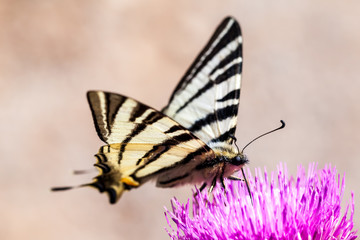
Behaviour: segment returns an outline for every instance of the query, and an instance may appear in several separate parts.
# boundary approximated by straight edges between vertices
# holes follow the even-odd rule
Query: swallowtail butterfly
[[[212,189],[218,181],[223,183],[223,179],[229,177],[243,167],[248,161],[245,155],[234,146],[235,134],[240,93],[242,62],[242,39],[240,27],[236,20],[231,17],[226,17],[218,27],[209,41],[192,64],[176,87],[167,105],[162,111],[158,111],[132,98],[113,93],[101,91],[88,91],[87,96],[98,137],[107,144],[102,146],[95,155],[96,161],[94,165],[99,171],[99,175],[94,178],[93,182],[81,185],[95,187],[101,192],[108,193],[111,203],[117,202],[124,192],[140,186],[149,180],[154,179],[158,187],[172,187],[187,184],[207,184]],[[51,190],[66,190],[74,187],[59,187]]]

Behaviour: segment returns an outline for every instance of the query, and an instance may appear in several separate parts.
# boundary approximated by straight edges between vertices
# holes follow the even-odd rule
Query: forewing
[[[235,19],[228,16],[219,26],[205,47],[190,67],[174,91],[167,106],[163,110],[164,113],[185,127],[206,143],[212,148],[232,149],[231,143],[232,143],[237,121],[237,116],[240,93],[242,62],[242,42],[241,31],[239,25]]]
[[[195,136],[189,131],[167,116],[131,98],[112,93],[97,91],[92,91],[88,93],[88,98],[93,116],[96,129],[100,138],[109,144],[100,148],[99,153],[95,155],[97,159],[96,166],[101,170],[99,175],[95,179],[91,186],[98,188],[101,192],[106,191],[110,197],[110,202],[114,203],[118,200],[124,191],[140,185],[150,179],[170,171],[178,167],[190,173],[195,167],[210,158],[214,158],[214,152],[202,141]]]
[[[169,125],[171,125],[176,122],[161,113],[131,98],[124,96],[118,94],[100,91],[89,91],[87,95],[96,130],[101,140],[109,144],[116,143],[125,143],[137,141],[141,143],[157,143],[164,137],[162,132],[168,130]],[[154,131],[149,134],[150,129],[157,129]],[[143,133],[146,128],[147,132]]]

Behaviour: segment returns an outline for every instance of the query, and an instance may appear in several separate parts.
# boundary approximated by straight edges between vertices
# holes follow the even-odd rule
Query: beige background
[[[272,171],[278,162],[286,162],[292,174],[298,165],[316,161],[322,168],[327,162],[335,165],[341,174],[346,172],[346,203],[350,198],[350,189],[354,191],[358,210],[360,202],[359,184],[360,130],[360,2],[355,0],[343,1],[239,1],[166,1],[114,1],[64,0],[42,1],[0,0],[0,149],[1,157],[0,180],[0,239],[167,239],[163,206],[168,206],[172,195],[184,200],[190,195],[190,187],[175,189],[157,189],[150,183],[139,189],[125,194],[117,205],[109,205],[106,197],[89,188],[60,193],[50,193],[49,188],[55,185],[79,184],[88,181],[93,175],[72,176],[73,169],[91,169],[95,160],[93,156],[102,144],[95,132],[85,95],[88,89],[108,90],[131,96],[159,109],[164,105],[181,76],[222,19],[229,14],[235,16],[241,24],[244,38],[244,72],[237,134],[239,146],[244,146],[250,139],[278,125],[281,118],[288,124],[285,129],[260,140],[247,149],[251,168],[265,166]],[[357,213],[355,226],[360,227]]]

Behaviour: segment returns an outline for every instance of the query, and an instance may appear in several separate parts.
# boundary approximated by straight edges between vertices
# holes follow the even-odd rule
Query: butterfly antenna
[[[246,148],[247,147],[256,140],[264,136],[276,131],[281,129],[285,127],[285,122],[282,120],[280,120],[281,124],[281,126],[277,128],[267,132],[263,134],[262,134],[259,136],[250,141],[249,143],[244,146],[241,152],[243,153],[243,152]]]

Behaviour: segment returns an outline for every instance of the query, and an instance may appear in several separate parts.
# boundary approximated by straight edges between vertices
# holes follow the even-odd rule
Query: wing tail
[[[126,189],[124,184],[118,184],[120,185],[110,187],[105,189],[103,184],[99,183],[101,182],[97,180],[98,181],[92,182],[94,183],[89,183],[76,186],[66,186],[52,187],[51,190],[52,191],[56,192],[61,191],[65,191],[75,189],[82,187],[93,187],[99,190],[100,193],[106,192],[108,194],[110,203],[113,204],[117,202],[119,200],[123,193]]]

